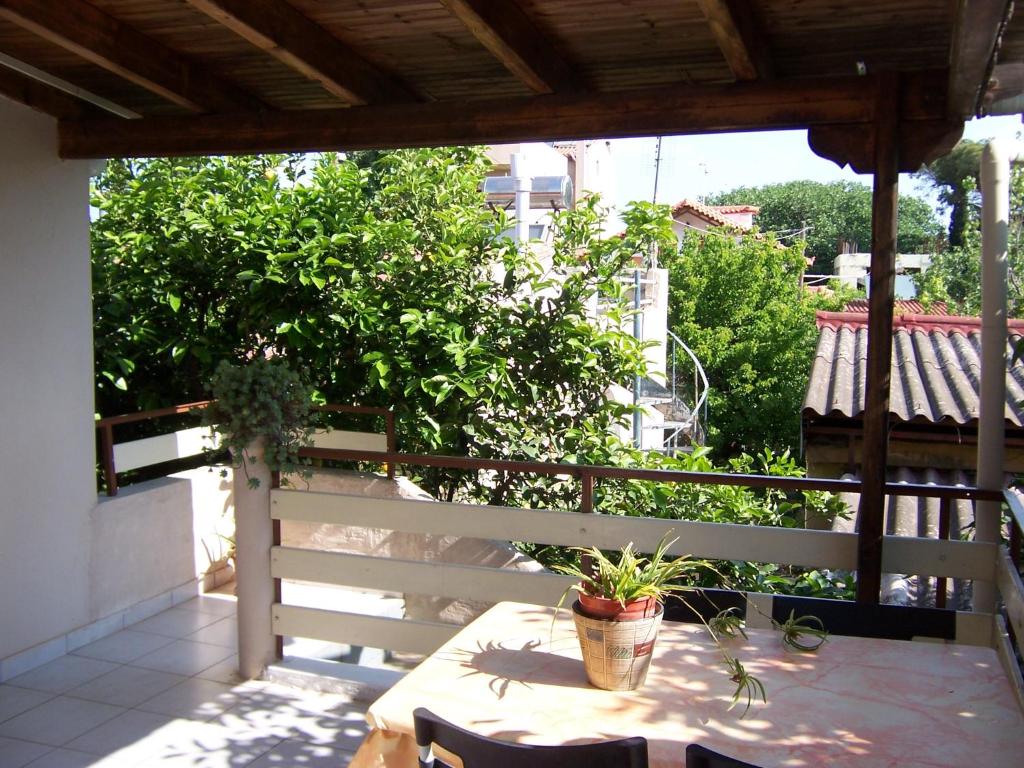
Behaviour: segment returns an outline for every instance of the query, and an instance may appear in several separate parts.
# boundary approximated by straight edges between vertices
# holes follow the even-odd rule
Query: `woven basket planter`
[[[663,608],[659,605],[657,614],[652,617],[621,621],[591,618],[581,612],[578,600],[573,606],[573,614],[588,680],[593,686],[607,690],[633,690],[643,685],[651,661],[654,644],[663,615]]]

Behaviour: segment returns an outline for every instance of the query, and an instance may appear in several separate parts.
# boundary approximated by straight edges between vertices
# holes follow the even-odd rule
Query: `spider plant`
[[[782,641],[785,647],[798,652],[809,653],[817,650],[825,643],[829,635],[822,622],[818,617],[811,615],[795,617],[795,611],[791,611],[788,619],[784,622],[772,621],[773,625],[782,635]]]
[[[676,582],[683,576],[702,567],[710,567],[710,563],[685,557],[666,559],[667,550],[679,539],[669,540],[667,534],[660,540],[651,558],[645,558],[637,552],[632,542],[623,547],[617,558],[613,559],[596,547],[574,549],[582,555],[583,565],[567,564],[554,566],[558,572],[574,577],[579,581],[567,589],[559,603],[560,608],[569,591],[575,590],[593,596],[617,601],[624,607],[628,602],[644,598],[653,597],[662,602],[666,594],[690,591],[692,587]]]
[[[753,702],[759,697],[765,703],[767,702],[765,688],[762,682],[756,677],[748,673],[740,661],[723,650],[723,661],[730,674],[730,679],[737,686],[734,692],[728,710],[733,709],[739,702],[741,697],[746,693],[746,703],[741,718],[748,712]]]
[[[735,607],[731,607],[720,612],[707,623],[709,630],[714,634],[731,638],[741,636],[747,640],[747,635],[745,631],[745,621],[739,614]]]

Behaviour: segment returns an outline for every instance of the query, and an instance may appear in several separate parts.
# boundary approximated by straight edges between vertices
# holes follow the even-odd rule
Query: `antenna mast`
[[[656,148],[654,180],[652,203],[656,203],[658,187],[661,157],[662,143],[663,136],[658,136],[656,140]]]

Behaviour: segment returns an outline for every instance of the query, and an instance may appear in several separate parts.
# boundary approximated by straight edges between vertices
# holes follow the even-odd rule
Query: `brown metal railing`
[[[500,471],[551,476],[566,475],[580,479],[583,483],[581,511],[593,511],[584,507],[592,504],[593,479],[623,479],[713,485],[723,485],[795,491],[826,491],[836,493],[860,493],[861,481],[834,479],[702,472],[505,460],[392,452],[385,453],[348,449],[304,448],[299,453],[304,457],[338,461],[360,461],[478,471]],[[934,498],[946,500],[961,499],[975,501],[1003,501],[1003,493],[996,491],[987,491],[969,486],[888,482],[885,486],[886,495]]]
[[[113,430],[115,426],[154,420],[175,415],[180,415],[207,408],[214,401],[207,400],[197,402],[107,417],[96,420],[95,425],[99,435],[100,453],[100,460],[107,496],[117,496],[118,488],[117,471],[114,458],[114,439]],[[393,410],[382,407],[358,406],[334,404],[325,404],[314,409],[321,412],[334,412],[383,416],[385,420],[387,448],[388,454],[394,454],[396,447],[395,416]],[[395,473],[394,463],[387,463],[388,477],[393,480]],[[382,453],[371,453],[377,462]]]
[[[114,458],[114,444],[113,427],[126,424],[153,420],[174,415],[186,414],[196,410],[206,409],[213,401],[208,400],[156,409],[107,417],[96,420],[95,425],[99,432],[100,444],[100,457],[107,496],[116,496],[118,489],[117,475]]]

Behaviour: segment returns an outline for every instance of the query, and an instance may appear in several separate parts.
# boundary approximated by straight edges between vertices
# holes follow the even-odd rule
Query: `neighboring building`
[[[868,276],[870,269],[871,253],[843,252],[836,256],[834,269],[836,278],[843,284],[853,289],[867,291],[869,286]],[[898,298],[912,298],[916,296],[916,289],[911,275],[922,272],[930,266],[931,254],[915,254],[896,254],[896,280],[895,293]]]
[[[976,485],[981,318],[948,315],[944,306],[933,307],[933,314],[917,314],[922,305],[915,301],[898,301],[893,324],[888,455],[889,481],[947,485]],[[851,302],[843,313],[818,312],[817,319],[820,335],[802,411],[802,432],[808,477],[858,478],[860,474],[867,357],[868,318],[865,301]],[[888,535],[959,539],[974,527],[974,505],[961,499],[945,506],[936,498],[890,497],[885,504],[885,530]],[[1024,364],[1012,356],[1024,337],[1024,320],[1010,320],[1007,354],[1004,469],[1008,474],[1024,471]],[[936,585],[932,579],[912,574],[884,574],[883,589],[884,602],[936,605]],[[851,532],[857,528],[854,512],[859,508],[859,494],[842,494],[850,513],[846,518],[807,520],[807,526]],[[962,607],[967,604],[968,587],[954,579],[948,607]]]
[[[713,228],[722,228],[740,234],[750,231],[753,227],[753,217],[760,211],[758,207],[750,205],[732,205],[712,206],[688,199],[683,199],[672,206],[673,229],[678,239],[682,240],[689,231],[705,232]]]
[[[668,271],[647,264],[640,269],[640,340],[658,342],[644,349],[651,377],[642,381],[639,402],[644,406],[639,446],[647,450],[672,450],[702,439],[704,426],[693,412],[706,387],[689,385],[693,380],[701,380],[703,372],[695,373],[692,359],[668,331]],[[599,194],[604,201],[614,200],[614,175],[611,160],[610,141],[576,141],[570,142],[510,144],[491,146],[486,153],[494,164],[491,175],[500,176],[510,175],[512,154],[519,153],[525,173],[532,177],[568,175],[573,181],[574,203],[587,194]],[[542,261],[550,256],[551,209],[533,209],[529,213],[531,248]],[[751,216],[758,209],[748,206],[722,206],[728,213],[718,213],[703,226],[732,226],[749,229]],[[633,403],[632,381],[612,388],[611,397],[622,403]],[[604,236],[610,236],[622,228],[616,217],[608,216],[605,223]],[[628,441],[632,438],[633,428],[621,429],[620,437]],[[635,278],[632,269],[621,278],[628,282]],[[596,301],[592,309],[596,316],[603,309]],[[681,382],[687,383],[684,397]],[[632,331],[631,321],[625,330]]]
[[[610,141],[577,141],[571,142],[545,143],[541,142],[495,145],[487,148],[487,155],[494,164],[489,176],[510,176],[511,156],[518,153],[522,156],[526,173],[531,177],[544,176],[569,176],[573,186],[573,204],[587,194],[597,194],[609,204],[613,198],[615,183]],[[547,243],[551,238],[551,209],[532,209],[529,214],[531,239]],[[616,230],[617,224],[610,216],[605,225],[605,235],[610,235]]]
[[[917,314],[910,310],[922,308],[917,302],[898,302],[893,324],[893,348],[891,374],[889,465],[914,469],[975,470],[979,402],[978,379],[980,368],[980,318],[947,315],[942,305],[932,314]],[[808,471],[812,476],[835,477],[859,470],[860,444],[865,395],[867,336],[866,302],[852,302],[845,312],[816,314],[820,335],[802,411],[802,432]],[[1024,472],[1024,360],[1013,361],[1013,351],[1024,334],[1024,320],[1010,320],[1006,407],[1006,471]]]

